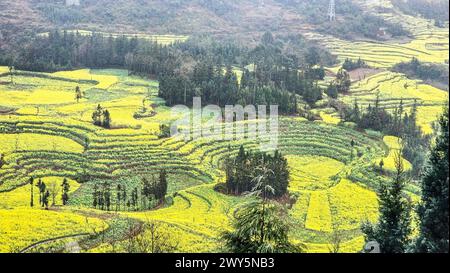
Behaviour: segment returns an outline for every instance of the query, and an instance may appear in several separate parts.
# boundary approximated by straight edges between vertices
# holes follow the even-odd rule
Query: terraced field
[[[339,97],[340,101],[352,105],[356,99],[359,105],[366,108],[369,104],[373,105],[378,94],[380,98],[380,105],[389,110],[394,110],[402,100],[405,110],[409,111],[416,100],[418,107],[418,122],[425,134],[433,133],[433,123],[442,112],[442,106],[448,104],[448,90],[442,90],[425,83],[419,80],[409,79],[403,74],[388,71],[396,64],[402,62],[409,62],[413,57],[423,62],[442,64],[448,64],[449,42],[448,27],[444,28],[435,27],[432,21],[403,14],[395,9],[389,1],[359,1],[369,9],[376,7],[385,8],[386,12],[378,14],[388,21],[402,26],[411,32],[412,37],[401,41],[372,41],[362,40],[348,41],[316,33],[306,33],[305,36],[322,44],[337,56],[339,60],[343,61],[348,58],[355,60],[361,58],[370,66],[379,70],[375,75],[364,76],[352,82],[350,93]],[[319,112],[322,119],[327,123],[335,124],[339,122],[339,118],[336,112],[328,109],[324,109]],[[333,81],[334,77],[327,77],[322,83],[323,88],[327,86],[329,82]],[[326,69],[333,73],[337,73],[340,65]]]
[[[174,203],[154,211],[138,212],[121,211],[113,214],[122,219],[134,219],[138,221],[159,221],[179,244],[179,251],[218,252],[221,246],[217,238],[225,230],[230,229],[230,221],[239,207],[249,201],[248,197],[226,196],[213,190],[215,183],[225,181],[221,166],[224,159],[237,154],[238,148],[243,145],[250,150],[260,149],[259,142],[245,137],[234,140],[220,140],[215,133],[208,137],[186,141],[180,138],[159,138],[159,124],[175,118],[157,97],[158,83],[131,76],[120,70],[79,70],[52,74],[18,72],[14,84],[0,85],[0,107],[12,109],[8,114],[0,115],[0,153],[4,154],[5,163],[0,169],[0,252],[16,250],[46,239],[81,233],[91,233],[93,227],[99,230],[108,229],[110,213],[90,209],[93,185],[97,183],[125,184],[129,190],[140,184],[140,178],[157,174],[160,169],[167,169],[169,176],[169,193]],[[378,176],[373,167],[375,160],[389,156],[389,150],[380,138],[342,126],[290,117],[281,117],[278,149],[287,156],[291,170],[290,191],[297,199],[290,212],[296,224],[292,237],[294,241],[305,243],[309,252],[328,252],[330,236],[334,228],[341,230],[345,239],[341,250],[347,252],[357,252],[362,248],[363,240],[359,227],[361,222],[367,219],[373,221],[377,220],[378,202],[374,190],[378,184],[389,178]],[[50,182],[69,178],[72,190],[69,206],[57,207],[49,211],[29,207],[29,187],[27,183],[30,176]],[[91,115],[99,103],[111,112],[113,129],[104,129],[91,124]],[[111,251],[110,244],[102,243],[82,251],[97,252]],[[142,110],[143,105],[154,113],[140,120],[133,117],[135,113]],[[86,95],[77,103],[74,90],[77,84]],[[408,189],[413,197],[418,188],[411,184]],[[27,233],[27,237],[16,244],[21,233]],[[9,75],[2,75],[0,81],[9,82]],[[261,143],[269,141],[268,136],[260,138]],[[351,147],[352,138],[356,145]]]
[[[418,80],[413,80],[409,79],[403,74],[385,71],[353,84],[349,94],[339,97],[344,103],[353,104],[356,99],[359,105],[366,107],[370,104],[373,106],[378,94],[380,101],[380,106],[393,111],[399,104],[402,100],[405,109],[409,111],[416,101],[418,107],[418,122],[424,132],[427,133],[432,133],[432,124],[442,112],[443,106],[448,103],[448,92],[424,83]]]

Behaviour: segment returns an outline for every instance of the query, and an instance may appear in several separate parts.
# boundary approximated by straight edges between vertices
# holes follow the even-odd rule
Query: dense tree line
[[[404,194],[404,191],[407,181],[404,170],[403,161],[400,150],[394,157],[396,171],[394,178],[388,183],[382,183],[378,191],[380,203],[380,216],[377,224],[363,223],[362,230],[368,243],[370,241],[375,241],[380,244],[381,251],[384,253],[405,253],[411,242],[412,223],[411,214],[412,209],[411,204]]]
[[[107,109],[103,109],[99,103],[96,110],[96,111],[93,112],[92,116],[93,124],[107,129],[111,128],[111,122],[112,122],[110,113]]]
[[[159,95],[165,99],[168,105],[183,104],[191,105],[193,97],[200,96],[204,104],[215,104],[221,106],[233,104],[250,105],[261,105],[278,104],[280,112],[286,114],[297,114],[297,98],[296,94],[302,96],[305,101],[312,104],[322,98],[322,90],[317,84],[317,80],[323,79],[325,73],[323,67],[314,67],[321,61],[317,49],[311,48],[305,57],[306,63],[300,64],[298,59],[294,56],[288,56],[282,53],[281,47],[270,33],[266,33],[262,38],[261,44],[248,53],[248,60],[250,68],[238,68],[243,70],[241,80],[237,78],[232,66],[217,62],[211,59],[205,59],[195,64],[192,69],[192,73],[174,73],[160,77],[160,88]],[[299,73],[300,65],[302,65],[302,71]]]
[[[161,170],[158,177],[153,175],[149,178],[142,178],[140,185],[129,189],[128,190],[126,184],[118,184],[115,190],[113,189],[110,183],[94,184],[92,194],[92,207],[96,209],[111,211],[114,205],[116,211],[121,210],[136,211],[150,209],[163,203],[164,203],[168,188],[167,173],[165,170]]]
[[[253,191],[260,184],[268,185],[274,190],[270,191],[264,192],[264,197],[273,198],[283,196],[287,191],[289,180],[289,173],[287,161],[277,150],[274,155],[258,152],[252,153],[247,151],[241,146],[237,157],[227,159],[225,163],[226,177],[226,185],[228,193],[236,194],[240,194]],[[264,173],[263,181],[258,181],[258,179],[253,179],[260,173]]]
[[[431,1],[425,0],[410,0],[406,1],[400,0],[392,0],[392,2],[395,6],[399,8],[404,12],[411,15],[417,15],[419,14],[426,18],[430,19],[434,19],[437,25],[440,26],[444,22],[449,20],[449,2],[446,0],[435,0]]]

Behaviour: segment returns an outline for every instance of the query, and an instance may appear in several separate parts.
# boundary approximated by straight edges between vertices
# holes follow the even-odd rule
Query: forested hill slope
[[[55,27],[61,27],[113,32],[124,32],[167,33],[182,34],[205,33],[219,35],[237,34],[247,37],[254,33],[260,33],[265,31],[291,33],[298,33],[307,30],[312,30],[348,37],[361,37],[373,39],[377,39],[376,34],[380,28],[386,29],[393,36],[403,36],[409,34],[403,28],[388,22],[378,15],[376,10],[368,10],[364,8],[363,1],[349,0],[340,0],[336,8],[337,19],[341,24],[333,24],[329,22],[327,16],[328,0],[171,0],[80,0],[80,6],[66,6],[66,0],[2,0],[0,4],[0,10],[5,10],[0,15],[0,23],[3,33],[13,28],[48,30]]]

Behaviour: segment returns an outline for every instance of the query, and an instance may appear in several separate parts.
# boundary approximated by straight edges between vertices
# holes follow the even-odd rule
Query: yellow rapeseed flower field
[[[44,150],[53,151],[66,152],[81,153],[84,151],[84,147],[72,140],[64,137],[40,134],[24,133],[19,134],[0,134],[0,152],[8,153],[21,150],[32,151]]]

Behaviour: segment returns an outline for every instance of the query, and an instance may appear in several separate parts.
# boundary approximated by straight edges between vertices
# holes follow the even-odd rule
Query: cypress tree
[[[67,179],[65,177],[61,186],[62,188],[62,201],[63,205],[66,205],[68,202],[69,198],[69,194],[70,186]]]
[[[30,207],[33,207],[34,205],[34,195],[33,193],[34,181],[33,177],[30,177],[29,182],[31,188],[31,192]]]

